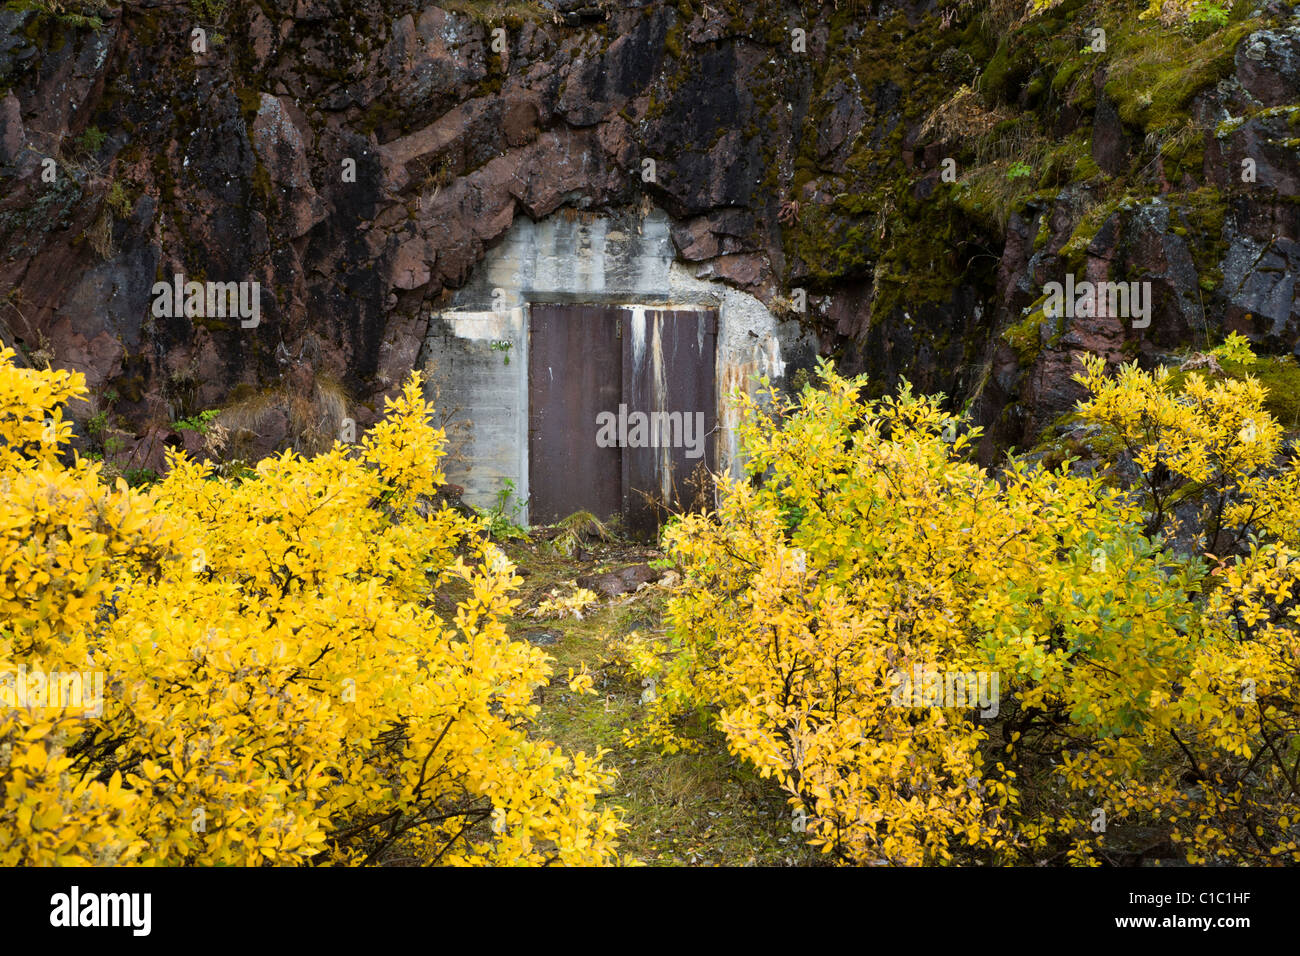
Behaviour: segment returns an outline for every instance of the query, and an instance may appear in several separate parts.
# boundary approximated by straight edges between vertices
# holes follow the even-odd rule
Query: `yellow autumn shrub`
[[[1012,460],[994,474],[968,461],[967,448],[978,433],[943,414],[938,398],[916,398],[908,387],[877,402],[861,398],[863,379],[845,379],[823,367],[821,387],[747,403],[740,431],[748,478],[722,481],[717,513],[683,516],[664,533],[684,577],[669,606],[669,635],[629,641],[629,660],[652,688],[645,720],[628,738],[657,740],[667,751],[691,747],[701,712],[724,734],[730,748],[789,793],[793,827],[840,861],[858,863],[1091,863],[1127,851],[1151,833],[1197,860],[1295,858],[1297,705],[1292,577],[1300,567],[1267,549],[1209,572],[1202,558],[1174,553],[1151,530],[1150,502],[1104,479]],[[1159,463],[1212,499],[1218,519],[1268,474],[1279,435],[1254,384],[1189,382],[1184,393],[1164,395],[1160,380],[1125,370],[1110,380],[1092,363],[1083,374],[1097,395],[1081,412],[1118,429],[1099,443],[1153,468]],[[1242,679],[1258,696],[1241,707]]]
[[[1300,860],[1300,633],[1298,508],[1300,479],[1294,452],[1283,454],[1282,429],[1265,409],[1266,389],[1253,377],[1213,380],[1194,373],[1176,390],[1165,372],[1143,372],[1130,364],[1108,378],[1099,359],[1091,359],[1080,378],[1094,394],[1080,406],[1080,414],[1099,429],[1098,440],[1116,474],[1136,465],[1140,476],[1134,483],[1150,511],[1152,528],[1181,503],[1215,567],[1204,583],[1205,599],[1187,610],[1197,616],[1201,639],[1188,649],[1190,666],[1178,679],[1152,691],[1152,702],[1161,720],[1150,747],[1161,744],[1171,756],[1160,775],[1150,773],[1123,784],[1123,799],[1162,807],[1170,841],[1179,844],[1191,862]],[[1245,366],[1255,360],[1241,336],[1231,336],[1225,344]],[[1103,792],[1113,792],[1115,779],[1091,773]]]
[[[614,862],[618,815],[595,801],[610,782],[596,755],[568,755],[528,734],[534,689],[550,677],[549,661],[538,648],[508,639],[503,621],[516,608],[514,567],[470,519],[424,504],[439,482],[443,434],[433,427],[415,375],[358,447],[340,446],[309,460],[290,453],[262,461],[247,478],[218,478],[209,466],[176,456],[166,478],[147,492],[103,485],[96,462],[59,463],[59,448],[71,434],[59,407],[85,391],[79,375],[21,370],[0,353],[0,719],[0,864],[301,864],[308,863],[585,864]],[[33,675],[80,675],[86,688],[101,680],[104,692],[35,700],[25,681]],[[457,607],[450,620],[433,610],[435,592]]]
[[[1273,503],[1255,513],[1241,511],[1243,501],[1265,506],[1252,483],[1265,477],[1280,452],[1282,429],[1264,407],[1266,391],[1257,378],[1209,380],[1198,372],[1189,372],[1184,386],[1175,392],[1168,367],[1146,372],[1134,363],[1122,366],[1113,377],[1106,374],[1104,360],[1097,355],[1084,358],[1084,372],[1075,377],[1092,393],[1079,407],[1078,414],[1101,429],[1093,442],[1111,462],[1123,457],[1137,469],[1150,516],[1146,529],[1151,535],[1164,529],[1172,510],[1189,499],[1200,504],[1204,549],[1217,553],[1235,543],[1234,525],[1247,525],[1275,513]],[[1271,499],[1284,489],[1278,488],[1268,494]],[[1241,491],[1249,485],[1252,493],[1244,496]]]

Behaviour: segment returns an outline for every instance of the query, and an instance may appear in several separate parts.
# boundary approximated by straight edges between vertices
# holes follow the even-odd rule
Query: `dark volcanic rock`
[[[540,629],[530,629],[520,633],[519,637],[533,644],[540,646],[552,646],[558,643],[562,636],[561,632],[552,630]]]
[[[519,215],[540,219],[565,208],[601,212],[658,204],[670,214],[673,245],[695,272],[752,293],[780,312],[800,287],[824,351],[883,391],[905,376],[918,388],[969,401],[994,445],[1023,444],[1077,397],[1071,378],[1081,352],[1152,357],[1208,330],[1241,329],[1267,348],[1290,351],[1300,343],[1297,106],[1300,102],[1300,28],[1284,4],[1214,35],[1234,38],[1161,119],[1144,112],[1173,80],[1128,93],[1121,60],[1040,62],[1050,38],[1081,33],[1085,13],[1067,4],[1030,16],[1000,37],[960,5],[821,5],[541,0],[499,20],[406,0],[278,0],[237,6],[209,30],[210,50],[192,53],[190,4],[162,1],[109,7],[96,30],[33,11],[0,10],[0,330],[120,395],[115,411],[147,438],[151,422],[266,391],[309,398],[318,381],[341,381],[364,428],[414,364],[432,309],[463,284]],[[1149,330],[1102,317],[1038,329],[1037,349],[1010,350],[1005,337],[1066,267],[1089,279],[1151,281],[1157,307]],[[260,325],[152,315],[151,285],[178,273],[214,281],[259,281],[263,293]],[[273,409],[243,436],[253,453],[284,446],[290,419]],[[1014,198],[1003,187],[1019,159],[1032,160]],[[44,159],[58,160],[55,182],[41,180]],[[806,53],[791,47],[794,27],[806,30]],[[958,164],[957,181],[941,178],[945,159]],[[1129,208],[1100,208],[1122,196],[1137,197]]]
[[[608,598],[616,597],[623,594],[636,591],[641,585],[656,582],[662,574],[645,563],[628,567],[612,572],[582,576],[577,578],[578,585]]]
[[[1238,47],[1235,59],[1237,80],[1263,106],[1280,106],[1294,104],[1296,91],[1300,88],[1300,28],[1295,25],[1275,30],[1263,30],[1252,34]]]

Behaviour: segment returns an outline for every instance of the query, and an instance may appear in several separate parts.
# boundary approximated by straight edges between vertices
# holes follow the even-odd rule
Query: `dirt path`
[[[636,629],[644,634],[662,631],[666,598],[664,589],[652,586],[620,597],[604,598],[580,618],[537,618],[524,614],[545,600],[553,589],[571,595],[576,577],[644,564],[663,555],[642,548],[616,544],[595,544],[587,554],[571,559],[552,553],[542,541],[503,541],[502,546],[525,578],[519,594],[524,603],[509,628],[514,636],[541,645],[555,660],[553,681],[537,692],[541,710],[537,734],[558,742],[567,752],[611,750],[602,763],[619,771],[617,787],[604,799],[627,810],[621,845],[624,856],[651,865],[809,865],[824,862],[791,827],[789,811],[779,791],[768,781],[761,780],[728,752],[720,735],[709,736],[701,753],[665,755],[646,745],[629,748],[621,741],[621,731],[640,720],[642,690],[616,658],[611,643]],[[572,693],[568,686],[568,669],[578,672],[584,663],[594,679],[595,695]]]

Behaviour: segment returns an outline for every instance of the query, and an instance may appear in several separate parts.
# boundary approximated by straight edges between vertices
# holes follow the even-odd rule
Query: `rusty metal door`
[[[641,413],[647,426],[649,443],[631,444],[623,450],[623,513],[625,527],[635,535],[651,536],[668,513],[712,503],[712,482],[709,474],[716,466],[715,350],[717,329],[716,313],[709,312],[648,309],[624,311],[623,394],[629,415]]]
[[[601,411],[617,412],[622,392],[622,361],[616,310],[594,306],[532,305],[529,336],[529,519],[531,523],[552,523],[580,510],[588,510],[603,520],[622,512],[620,448],[602,448],[597,445],[595,423]]]
[[[615,306],[532,305],[529,338],[529,516],[532,523],[550,523],[584,509],[604,519],[620,514],[629,533],[652,536],[667,513],[713,501],[709,472],[716,468],[716,404],[715,359],[717,323],[716,312]],[[603,448],[597,437],[601,419],[617,422],[618,443]]]

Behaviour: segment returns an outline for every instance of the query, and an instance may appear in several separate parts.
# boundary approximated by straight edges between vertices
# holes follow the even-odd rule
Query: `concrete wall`
[[[464,501],[482,507],[493,506],[506,481],[511,481],[519,504],[528,498],[528,310],[533,302],[671,306],[675,309],[717,309],[719,321],[716,372],[719,400],[719,467],[736,475],[740,466],[734,432],[737,410],[730,396],[736,386],[752,391],[759,376],[782,379],[791,352],[798,353],[805,364],[815,352],[815,341],[792,322],[779,323],[758,299],[716,282],[696,278],[691,269],[676,261],[667,216],[657,209],[646,216],[597,217],[566,211],[537,222],[521,218],[487,255],[467,285],[454,294],[449,308],[433,314],[420,362],[429,371],[429,395],[441,411],[450,415],[453,454],[446,467],[448,479],[465,487]],[[519,515],[527,521],[526,504]]]
[[[449,481],[465,486],[465,501],[481,507],[491,506],[510,480],[521,502],[527,498],[527,309],[518,306],[502,311],[450,311],[433,314],[422,363],[428,376],[426,390],[437,411],[448,418],[449,454],[445,469]]]

